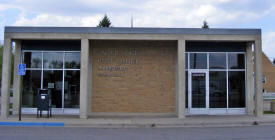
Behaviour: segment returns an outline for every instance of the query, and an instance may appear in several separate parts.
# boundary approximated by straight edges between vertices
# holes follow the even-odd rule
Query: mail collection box
[[[42,111],[47,111],[47,117],[50,117],[51,115],[51,95],[49,90],[47,89],[39,89],[37,99],[37,118],[38,116],[42,117]]]

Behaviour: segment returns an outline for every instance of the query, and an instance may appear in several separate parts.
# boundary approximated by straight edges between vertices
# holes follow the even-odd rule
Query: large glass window
[[[63,67],[63,54],[65,53],[50,52],[46,52],[44,53],[43,54],[43,64],[44,69],[62,69]]]
[[[67,108],[79,108],[79,104],[80,86],[80,71],[65,71],[64,91],[64,107]]]
[[[23,77],[23,84],[22,101],[22,106],[25,107],[36,107],[36,101],[38,90],[39,89],[41,88],[41,70],[27,70],[25,75]]]
[[[240,108],[245,107],[245,72],[243,71],[231,71],[228,73],[229,95],[229,107],[232,108]]]
[[[210,71],[209,74],[209,99],[210,97],[209,102],[210,108],[226,108],[227,106],[227,98],[226,76],[226,72],[224,71]]]
[[[210,53],[209,56],[209,68],[212,69],[226,69],[226,54],[224,53]]]
[[[26,70],[26,74],[23,78],[23,90],[22,101],[23,107],[36,107],[36,100],[38,90],[42,88],[50,91],[51,95],[52,107],[55,108],[79,108],[79,102],[80,80],[80,52],[53,52],[49,51],[45,52],[41,51],[29,52],[23,52],[23,61],[27,66]]]
[[[65,68],[72,69],[80,69],[80,53],[76,53],[74,52],[72,53],[65,53]]]
[[[26,64],[26,68],[41,68],[42,57],[42,53],[40,52],[27,52],[25,53],[24,54],[24,63]]]
[[[193,108],[201,108],[206,107],[204,104],[209,105],[208,107],[213,109],[216,108],[245,108],[245,62],[245,53],[239,52],[218,52],[216,53],[212,52],[206,53],[208,52],[203,53],[187,52],[185,56],[189,55],[189,67],[190,68],[186,67],[186,84],[186,108],[188,108],[188,86],[191,86],[192,90],[191,91],[191,104]],[[188,72],[195,73],[206,72],[204,73],[209,74],[208,81],[205,83],[203,83],[203,77],[196,76],[191,75],[191,81],[192,82],[188,83]],[[204,89],[202,88],[205,84],[210,86],[206,87],[209,88],[209,96],[204,97]],[[188,58],[186,57],[186,65],[188,62]],[[204,70],[194,70],[196,69],[206,69]],[[205,94],[208,95],[207,90]],[[209,64],[209,67],[206,65]]]
[[[245,67],[245,63],[244,54],[232,53],[228,53],[228,68],[231,69],[244,69]]]
[[[207,69],[207,54],[205,53],[190,53],[190,69]]]

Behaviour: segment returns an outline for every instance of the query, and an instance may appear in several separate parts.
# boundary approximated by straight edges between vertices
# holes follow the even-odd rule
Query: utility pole
[[[133,14],[131,14],[131,28],[133,28]]]

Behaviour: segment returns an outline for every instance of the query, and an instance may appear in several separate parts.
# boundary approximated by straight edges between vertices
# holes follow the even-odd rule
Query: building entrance
[[[187,79],[191,79],[187,82],[189,82],[189,99],[188,98],[189,102],[190,110],[189,109],[190,114],[207,114],[207,111],[209,107],[209,83],[208,73],[204,71],[190,71],[189,74],[190,78]]]
[[[210,114],[214,115],[219,114],[246,114],[245,105],[245,100],[246,96],[245,91],[245,53],[241,52],[186,52],[186,106],[187,114]]]

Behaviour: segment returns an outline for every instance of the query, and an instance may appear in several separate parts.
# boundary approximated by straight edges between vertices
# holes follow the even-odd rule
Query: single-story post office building
[[[211,29],[189,28],[120,28],[114,27],[108,28],[86,27],[10,27],[5,27],[1,98],[1,117],[7,118],[9,113],[11,71],[11,57],[12,43],[15,46],[13,92],[13,114],[18,114],[19,94],[22,93],[22,114],[36,114],[37,94],[39,89],[47,89],[51,91],[51,99],[53,114],[64,114],[79,115],[80,119],[96,116],[169,116],[183,118],[188,115],[202,114],[207,115],[247,114],[258,116],[263,115],[262,84],[262,60],[261,29]],[[18,64],[26,64],[26,72],[24,76],[17,76]]]

